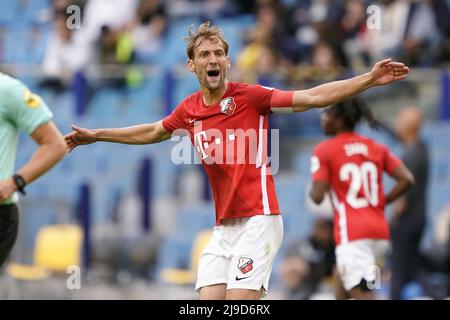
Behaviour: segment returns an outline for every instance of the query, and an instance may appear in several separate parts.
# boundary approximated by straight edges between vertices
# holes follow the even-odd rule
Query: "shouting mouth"
[[[209,70],[208,72],[207,70],[207,75],[210,80],[213,81],[217,81],[219,80],[220,72],[219,70]]]

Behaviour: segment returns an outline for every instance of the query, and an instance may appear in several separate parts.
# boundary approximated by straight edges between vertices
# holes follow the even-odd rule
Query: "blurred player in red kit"
[[[65,136],[70,150],[79,145],[102,141],[130,144],[150,144],[168,140],[172,134],[188,134],[209,178],[216,207],[216,224],[212,238],[200,257],[196,289],[200,291],[200,299],[259,299],[267,289],[273,261],[283,238],[283,226],[273,181],[267,161],[267,141],[268,115],[272,112],[300,112],[329,105],[348,98],[373,86],[388,84],[405,78],[409,71],[405,65],[388,59],[378,62],[370,72],[347,80],[334,82],[306,90],[294,91],[285,91],[254,85],[230,82],[226,78],[230,63],[228,55],[228,45],[219,29],[207,22],[199,26],[196,32],[189,31],[187,50],[187,69],[196,74],[201,90],[189,96],[175,108],[169,116],[159,122],[124,128],[91,130],[72,126],[73,132]],[[247,132],[256,143],[239,143],[248,139],[238,139],[238,132]]]
[[[316,204],[321,202],[328,191],[334,211],[334,238],[336,246],[336,261],[339,278],[336,294],[337,299],[344,299],[350,297],[357,299],[373,299],[374,282],[379,274],[376,260],[386,253],[389,243],[389,227],[385,217],[384,208],[409,190],[414,182],[413,176],[403,163],[389,151],[387,147],[354,132],[355,126],[364,118],[372,127],[376,127],[376,122],[367,106],[359,98],[353,98],[328,108],[322,113],[321,124],[325,134],[333,137],[316,145],[311,160],[311,168],[313,184],[309,194]],[[383,172],[387,172],[397,182],[386,196],[382,184]]]

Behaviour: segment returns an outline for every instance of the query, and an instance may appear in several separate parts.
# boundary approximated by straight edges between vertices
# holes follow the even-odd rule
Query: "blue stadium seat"
[[[0,27],[3,26],[7,26],[15,20],[18,12],[19,4],[19,0],[10,0],[6,1],[1,1],[0,4]]]
[[[245,17],[243,18],[223,18],[215,20],[214,23],[222,29],[224,36],[230,47],[229,51],[229,55],[232,61],[235,61],[238,55],[242,50],[244,42],[244,37],[247,31],[252,24],[250,19]]]
[[[27,204],[26,201],[22,201],[19,235],[20,239],[21,257],[18,262],[32,264],[33,250],[36,238],[38,232],[43,226],[58,223],[58,213],[56,207],[47,202],[34,202],[32,206]]]
[[[448,122],[444,122],[440,123],[425,123],[423,133],[425,141],[426,141],[433,145],[440,146],[449,146],[448,141],[448,140],[444,138],[450,136],[450,126]]]
[[[28,32],[29,32],[27,28],[15,28],[6,30],[6,35],[4,39],[4,63],[26,63],[27,59],[27,44],[29,40],[28,37]]]
[[[88,117],[95,120],[99,125],[107,125],[116,121],[120,118],[119,107],[120,99],[119,95],[116,90],[108,89],[103,89],[96,93],[93,98],[89,105],[88,110]]]
[[[317,109],[313,109],[305,112],[294,114],[280,114],[276,115],[277,127],[281,129],[283,135],[294,137],[312,138],[322,138],[323,134],[322,130],[320,126],[320,111]]]
[[[215,223],[215,212],[213,204],[201,204],[182,208],[177,212],[176,221],[175,233],[168,235],[164,240],[157,259],[157,264],[155,274],[158,275],[162,269],[172,268],[181,269],[190,269],[192,244],[196,234],[203,230],[212,230]]]
[[[173,107],[173,108],[180,103],[187,97],[193,93],[199,90],[199,86],[197,81],[196,80],[195,75],[191,74],[183,74],[182,77],[178,78],[174,89],[174,101],[176,105],[171,107]]]
[[[51,8],[52,0],[26,0],[21,2],[25,5],[22,6],[20,15],[22,20],[31,23],[38,23],[47,22]],[[48,13],[44,15],[44,11],[48,11]]]
[[[39,63],[42,61],[49,36],[48,28],[40,26],[30,27],[26,25],[16,25],[16,26],[5,29],[6,34],[4,40],[4,62],[9,63],[22,63],[26,64],[31,63]]]
[[[176,166],[170,159],[170,154],[173,144],[168,142],[155,146],[157,145],[148,146],[149,149],[154,149],[153,163],[152,174],[153,172],[152,189],[155,197],[165,197],[172,196],[175,189],[176,178],[176,174],[177,170]]]
[[[149,122],[163,117],[164,111],[162,99],[163,89],[163,82],[160,71],[158,73],[149,78],[147,78],[141,86],[137,88],[130,89],[127,91],[125,96],[127,101],[127,105],[123,107],[126,117],[129,122]]]
[[[310,213],[306,206],[305,207],[306,200],[305,196],[309,180],[305,180],[297,177],[286,179],[280,179],[276,181],[276,190],[280,208],[283,216],[285,232],[285,237],[299,237],[306,236],[309,232],[314,218],[314,214]]]
[[[79,185],[79,181],[75,175],[70,175],[70,176],[58,174],[58,171],[54,170],[48,173],[44,178],[38,180],[29,187],[29,191],[34,197],[38,197],[46,200],[51,203],[58,204],[67,208],[72,208],[75,203]]]
[[[305,148],[295,154],[293,158],[293,162],[292,167],[293,171],[301,177],[309,180],[311,176],[311,170],[310,172],[311,165],[310,165],[312,154],[312,148]]]
[[[163,66],[170,67],[176,64],[185,64],[187,60],[186,51],[186,43],[182,40],[188,35],[188,28],[193,24],[195,29],[199,24],[199,20],[195,18],[183,18],[170,22],[170,28],[166,36],[166,40],[164,53],[160,58],[162,59],[158,62]]]
[[[161,270],[169,268],[181,268],[188,269],[190,264],[190,254],[192,246],[193,237],[191,238],[184,236],[186,235],[179,236],[175,234],[164,238],[164,239],[158,253],[156,261],[155,271],[151,278],[156,278],[156,280],[161,280],[159,278]]]
[[[50,36],[50,28],[45,25],[41,26],[34,26],[30,33],[29,37],[30,41],[28,45],[29,50],[27,52],[27,63],[34,63],[38,64],[42,62],[44,57],[47,46]]]
[[[201,230],[214,228],[215,220],[215,210],[213,204],[201,204],[182,208],[177,212],[176,221],[176,229],[178,233],[183,233],[187,235],[192,236]]]

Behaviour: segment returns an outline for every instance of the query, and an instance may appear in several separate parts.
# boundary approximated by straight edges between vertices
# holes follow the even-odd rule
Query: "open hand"
[[[402,63],[392,61],[392,59],[385,59],[376,63],[370,73],[372,77],[373,83],[376,86],[381,85],[385,85],[397,81],[405,79],[407,75],[410,71],[409,68]]]
[[[85,145],[90,144],[96,141],[95,136],[95,132],[91,130],[73,125],[71,126],[73,131],[70,133],[65,135],[64,138],[68,147],[68,151],[70,152],[76,147],[80,145]]]

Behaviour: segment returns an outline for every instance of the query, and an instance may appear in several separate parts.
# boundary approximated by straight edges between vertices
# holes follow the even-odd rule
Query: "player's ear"
[[[227,65],[229,69],[231,66],[231,64],[229,56],[227,56]]]
[[[195,65],[193,60],[192,59],[188,59],[187,63],[187,67],[190,72],[195,73]]]

